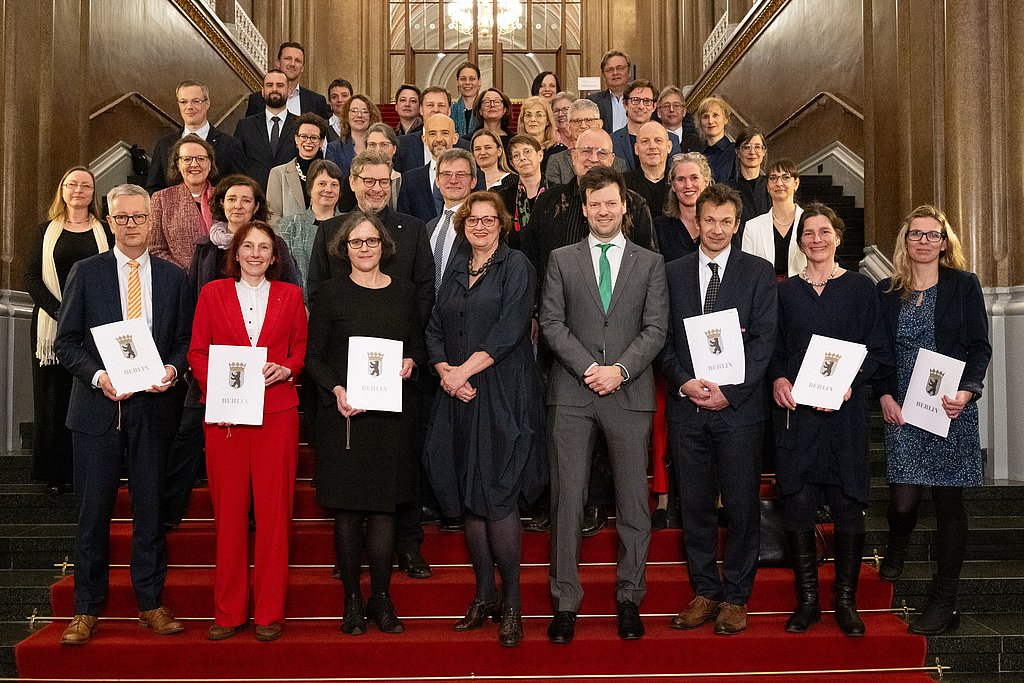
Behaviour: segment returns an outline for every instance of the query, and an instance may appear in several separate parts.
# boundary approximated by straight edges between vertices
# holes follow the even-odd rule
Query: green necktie
[[[610,243],[596,245],[602,250],[599,260],[599,276],[598,285],[603,307],[605,313],[607,313],[612,295],[612,288],[610,263],[606,252],[614,245]]]

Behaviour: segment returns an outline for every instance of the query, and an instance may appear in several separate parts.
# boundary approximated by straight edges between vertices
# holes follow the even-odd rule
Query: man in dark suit
[[[474,158],[468,151],[460,149],[450,149],[440,155],[437,162],[436,184],[443,199],[442,213],[425,224],[435,263],[435,292],[439,289],[444,275],[450,269],[454,254],[465,240],[456,234],[454,226],[454,217],[464,201],[473,190],[477,168]]]
[[[578,243],[553,251],[547,266],[538,319],[544,339],[556,357],[548,378],[547,398],[550,440],[552,538],[550,585],[555,614],[547,633],[553,643],[567,643],[573,639],[576,614],[583,597],[578,568],[582,517],[591,457],[599,432],[606,438],[614,480],[619,554],[616,591],[619,636],[625,640],[641,638],[644,632],[638,609],[646,591],[645,568],[651,531],[646,472],[647,450],[656,402],[651,364],[664,344],[668,319],[664,261],[661,256],[629,241],[622,232],[627,192],[621,173],[599,166],[582,177],[580,185],[589,234]]]
[[[219,173],[217,177],[211,177],[210,182],[215,184],[220,177],[232,174],[245,172],[245,160],[241,146],[235,138],[223,131],[216,129],[208,120],[210,105],[209,92],[207,86],[199,81],[187,80],[178,85],[176,92],[176,98],[183,123],[183,130],[161,137],[156,143],[151,160],[145,189],[151,194],[167,187],[166,175],[168,164],[168,152],[175,142],[186,135],[193,133],[209,142],[214,149],[216,156],[215,160]]]
[[[629,170],[634,170],[641,165],[635,149],[640,128],[652,120],[655,101],[654,96],[655,90],[652,82],[644,79],[638,79],[631,82],[624,93],[623,99],[627,116],[627,124],[612,133],[613,150],[617,158],[623,159]],[[665,132],[671,144],[669,156],[680,152],[678,136]]]
[[[610,134],[614,131],[626,125],[627,120],[624,104],[624,92],[631,79],[631,61],[627,54],[618,50],[609,50],[602,58],[600,66],[606,89],[591,95],[587,98],[597,103],[605,131]]]
[[[667,412],[670,451],[677,483],[693,601],[671,621],[674,628],[691,629],[715,618],[715,634],[736,634],[746,629],[746,604],[753,586],[759,553],[760,522],[758,501],[761,447],[766,413],[765,376],[774,345],[777,316],[776,287],[772,263],[730,246],[743,208],[739,193],[724,185],[711,185],[701,194],[696,207],[700,236],[700,249],[667,265],[670,306],[670,325],[661,364],[668,386]],[[744,341],[745,375],[741,384],[719,386],[695,373],[684,323],[685,318],[736,308]],[[718,521],[716,502],[720,493],[729,521],[721,578],[716,561]],[[701,344],[710,343],[702,334]]]
[[[285,42],[279,47],[275,67],[287,76],[287,87],[285,91],[286,106],[289,112],[295,116],[310,112],[317,114],[327,121],[331,116],[331,109],[323,95],[300,86],[299,81],[304,70],[304,61],[305,55],[303,46],[297,42]],[[245,115],[247,117],[261,113],[266,105],[266,92],[256,91],[251,94],[248,100]]]
[[[423,124],[434,115],[439,114],[450,116],[451,101],[450,94],[441,86],[432,86],[427,88],[422,92],[420,100],[419,111],[422,122],[419,128],[402,135],[398,139],[398,147],[395,157],[395,168],[403,173],[427,164],[435,157],[432,153],[429,145],[423,138]],[[471,152],[470,140],[456,136],[451,146],[459,147]]]
[[[412,281],[416,288],[421,319],[426,326],[433,305],[435,269],[427,232],[422,221],[415,217],[394,211],[389,207],[391,158],[382,152],[366,151],[353,158],[349,181],[360,211],[377,215],[396,243],[396,254],[381,266],[386,274]],[[414,578],[429,578],[432,570],[419,551],[424,537],[420,522],[422,504],[415,502],[399,505],[396,511],[396,549],[400,568]],[[351,264],[328,253],[328,247],[347,215],[342,214],[321,223],[314,238],[307,279],[307,291],[311,305],[315,305],[315,295],[321,284],[330,278],[349,277]]]
[[[91,638],[108,591],[110,522],[123,462],[127,462],[133,513],[131,576],[138,606],[140,624],[163,636],[181,632],[183,627],[162,604],[162,591],[167,569],[160,513],[162,481],[165,459],[176,428],[168,389],[185,370],[192,316],[191,298],[184,270],[148,253],[150,200],[143,187],[123,184],[110,191],[108,221],[116,239],[114,249],[77,263],[69,275],[54,347],[61,364],[75,376],[66,424],[73,434],[74,482],[79,504],[75,547],[74,618],[61,636],[63,645],[83,645]],[[166,369],[161,383],[143,392],[118,394],[107,374],[90,331],[93,327],[134,318],[146,320]]]
[[[233,136],[241,143],[246,165],[246,174],[258,182],[266,193],[270,171],[274,167],[289,162],[298,155],[295,141],[297,116],[286,109],[287,77],[283,71],[275,69],[267,72],[264,77],[263,96],[266,106],[261,112],[246,117],[238,122]]]
[[[404,172],[398,198],[397,207],[400,212],[415,216],[424,221],[430,221],[439,215],[444,203],[440,190],[436,182],[437,160],[443,153],[452,148],[459,138],[451,118],[443,114],[435,114],[425,121],[422,133],[422,142],[430,151],[432,158],[429,163]]]

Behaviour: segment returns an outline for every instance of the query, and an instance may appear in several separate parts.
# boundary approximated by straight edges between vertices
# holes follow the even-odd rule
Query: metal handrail
[[[822,91],[815,95],[786,118],[766,134],[766,142],[801,117],[812,108],[818,105],[824,105],[831,101],[837,103],[848,113],[853,115],[862,121],[864,120],[864,115],[850,104],[833,93],[826,91]]]

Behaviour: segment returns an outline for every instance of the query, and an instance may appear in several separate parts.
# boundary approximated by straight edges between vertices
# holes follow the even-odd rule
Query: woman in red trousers
[[[256,522],[254,587],[256,640],[271,641],[279,637],[283,629],[288,579],[288,547],[298,446],[298,399],[293,379],[302,371],[306,344],[307,321],[300,288],[279,280],[282,269],[271,226],[258,220],[242,227],[235,233],[226,255],[227,278],[213,281],[203,287],[198,300],[188,358],[205,403],[210,345],[259,346],[267,348],[267,361],[261,371],[266,385],[262,426],[205,423],[208,476],[216,526],[215,619],[207,635],[213,641],[231,637],[248,622],[248,514],[251,489]]]

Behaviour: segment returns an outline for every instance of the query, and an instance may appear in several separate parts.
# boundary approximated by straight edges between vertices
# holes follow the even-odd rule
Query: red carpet
[[[926,639],[908,634],[904,622],[885,612],[863,612],[868,636],[857,639],[843,637],[829,614],[805,635],[784,634],[783,625],[794,600],[791,572],[783,569],[760,569],[749,608],[753,613],[748,630],[738,636],[714,636],[710,625],[688,633],[668,628],[669,618],[692,598],[682,562],[682,533],[671,530],[653,533],[648,571],[648,596],[643,606],[647,635],[640,641],[622,642],[615,633],[614,566],[616,540],[613,526],[584,542],[582,576],[586,593],[575,641],[566,647],[549,644],[544,634],[550,609],[547,582],[548,534],[524,534],[523,593],[526,637],[519,649],[500,648],[493,624],[467,634],[453,634],[451,626],[473,596],[473,579],[461,534],[445,534],[428,526],[423,551],[435,568],[434,579],[417,581],[395,572],[392,593],[399,615],[406,619],[406,633],[389,637],[373,630],[361,637],[343,636],[338,629],[343,600],[341,584],[330,577],[333,552],[330,523],[313,521],[294,524],[288,617],[283,637],[275,643],[256,643],[250,629],[225,642],[205,640],[212,612],[212,567],[171,567],[164,592],[165,603],[179,617],[192,618],[181,636],[157,637],[131,621],[102,621],[96,637],[84,648],[61,647],[57,641],[67,621],[55,621],[17,645],[18,672],[26,678],[144,679],[327,680],[505,680],[520,676],[536,680],[609,680],[609,675],[635,681],[930,681],[921,672],[826,673],[835,671],[920,667],[924,661]],[[170,564],[209,565],[213,560],[213,523],[192,521],[167,536]],[[106,617],[134,617],[137,612],[126,567],[112,570]],[[889,608],[893,590],[865,565],[857,603],[862,610]],[[113,565],[128,563],[131,524],[115,523],[112,528],[111,559]],[[54,616],[72,616],[73,579],[69,576],[53,586],[51,596]],[[295,518],[322,518],[308,482],[297,484]],[[202,518],[210,515],[208,490],[196,489],[188,517]],[[821,568],[823,604],[831,604],[832,565]],[[130,517],[130,505],[124,493],[117,502],[117,517]],[[799,672],[782,676],[743,676],[759,672]]]

